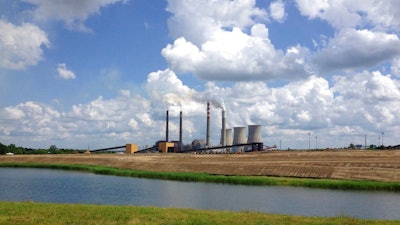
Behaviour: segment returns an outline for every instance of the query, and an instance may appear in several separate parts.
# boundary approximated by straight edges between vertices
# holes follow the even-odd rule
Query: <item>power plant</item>
[[[166,111],[165,128],[165,139],[157,141],[154,146],[146,149],[138,150],[137,144],[128,144],[123,146],[94,150],[92,152],[112,150],[112,149],[125,148],[127,153],[162,152],[160,153],[178,152],[183,153],[187,152],[210,153],[214,152],[225,153],[236,153],[252,151],[262,151],[264,147],[263,144],[261,131],[263,126],[259,125],[248,125],[248,134],[246,138],[246,127],[234,127],[233,130],[230,128],[226,128],[226,114],[225,109],[221,108],[221,118],[220,141],[219,145],[212,146],[211,141],[210,123],[211,117],[210,102],[207,102],[206,133],[205,140],[197,139],[193,140],[191,144],[187,145],[183,145],[182,134],[183,130],[182,125],[183,118],[182,111],[179,112],[179,140],[173,141],[169,141],[169,110]]]
[[[207,102],[206,132],[205,136],[205,140],[197,139],[192,141],[191,145],[184,145],[182,141],[182,111],[180,112],[179,121],[179,140],[170,142],[168,138],[169,132],[168,128],[169,120],[169,113],[167,109],[166,114],[166,136],[165,140],[159,141],[155,145],[159,152],[167,153],[168,152],[214,152],[235,153],[251,151],[259,151],[263,150],[263,145],[261,131],[262,125],[248,125],[248,134],[246,138],[246,127],[234,127],[233,130],[226,128],[226,112],[223,108],[221,111],[221,118],[220,141],[219,145],[213,146],[211,143],[211,124],[211,117],[210,102]]]

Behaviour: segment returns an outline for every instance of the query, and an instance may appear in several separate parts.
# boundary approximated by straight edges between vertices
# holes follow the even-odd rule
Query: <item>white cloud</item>
[[[380,30],[400,30],[400,23],[398,19],[400,15],[400,7],[397,0],[377,1],[379,0],[343,0],[339,1],[335,0],[325,0],[312,2],[312,4],[307,0],[296,0],[297,5],[302,15],[307,16],[311,19],[318,18],[325,20],[334,27],[338,29],[361,27],[373,27]]]
[[[167,10],[173,14],[169,21],[169,28],[174,37],[178,37],[173,44],[169,44],[162,50],[162,54],[167,61],[171,69],[179,73],[191,72],[203,80],[217,80],[238,81],[280,79],[295,79],[308,76],[308,49],[301,46],[290,47],[285,52],[274,47],[269,38],[268,28],[259,21],[266,21],[267,14],[264,10],[257,8],[254,1],[232,1],[221,0],[212,2],[196,1],[169,1]],[[283,2],[278,1],[271,4],[272,15],[276,20],[283,21],[285,15]]]
[[[59,77],[66,80],[71,79],[75,79],[76,77],[74,73],[75,72],[71,72],[73,71],[67,69],[66,64],[65,64],[61,63],[63,64],[58,64],[57,71],[59,75]]]
[[[94,14],[99,14],[101,8],[121,1],[126,2],[126,0],[81,0],[56,1],[52,0],[22,0],[37,6],[33,11],[33,15],[35,19],[39,21],[56,20],[64,21],[69,29],[83,31],[89,31],[91,30],[84,25],[84,21],[90,16]]]
[[[393,34],[388,34],[380,32],[375,32],[367,30],[357,30],[349,28],[339,31],[334,38],[331,39],[325,48],[316,53],[314,60],[317,66],[322,71],[327,71],[348,69],[355,68],[367,68],[371,67],[400,55],[400,41],[397,35]]]
[[[400,127],[400,121],[396,115],[400,107],[400,81],[391,78],[390,75],[384,75],[377,71],[373,72],[364,71],[364,72],[351,76],[339,76],[335,77],[333,89],[338,97],[335,98],[335,105],[338,107],[332,108],[332,119],[335,124],[339,126],[352,126],[356,125],[361,127],[367,133],[371,130],[377,131],[382,130],[390,130],[395,133]]]
[[[281,23],[285,21],[286,17],[285,8],[285,3],[281,0],[277,0],[279,1],[271,2],[269,9],[270,9],[270,16],[275,20]]]
[[[6,21],[0,19],[0,67],[10,69],[19,70],[27,68],[27,67],[36,65],[42,58],[43,51],[42,48],[44,46],[49,47],[50,43],[45,32],[35,25],[28,23],[23,23],[20,27]]]
[[[296,0],[297,5],[302,15],[307,16],[312,19],[319,18],[325,20],[329,23],[334,27],[339,29],[340,28],[353,27],[359,24],[361,19],[359,14],[355,10],[355,12],[348,6],[352,4],[351,1],[346,1],[327,0],[312,2],[305,0]]]
[[[159,106],[154,108],[154,112],[160,116],[163,115],[165,110],[168,109],[171,111],[171,115],[177,116],[181,109],[189,114],[194,114],[198,113],[199,108],[201,104],[200,103],[205,101],[201,95],[201,93],[199,93],[187,86],[182,83],[173,71],[166,69],[168,70],[154,72],[149,74],[145,88],[152,104]]]
[[[50,132],[53,130],[58,130],[53,122],[59,118],[60,118],[60,113],[50,107],[43,104],[32,102],[24,102],[26,103],[21,103],[13,107],[12,106],[4,108],[0,112],[2,123],[0,126],[0,128],[7,136],[10,135],[17,137],[22,137],[28,136],[33,139],[39,139],[43,140],[46,135],[54,135]]]
[[[264,21],[267,17],[267,13],[262,9],[255,7],[256,0],[236,1],[218,0],[214,1],[202,0],[189,0],[185,1],[177,0],[168,0],[168,5],[166,10],[172,14],[168,21],[169,31],[174,38],[184,37],[193,43],[198,46],[208,40],[216,32],[222,29],[228,30],[237,27],[243,29],[253,25],[259,20]]]
[[[244,33],[239,29],[235,27],[230,31],[220,30],[217,32],[199,47],[184,38],[177,39],[172,45],[168,45],[162,50],[162,54],[166,59],[172,69],[180,73],[191,72],[200,78],[206,80],[234,80],[238,81],[253,80],[264,80],[280,78],[287,79],[294,79],[307,76],[308,72],[306,71],[308,59],[308,50],[300,46],[291,47],[285,54],[282,50],[275,49],[268,37],[268,29],[262,24],[256,24],[251,27],[251,35]]]
[[[337,71],[351,69],[367,69],[377,65],[391,60],[400,55],[400,41],[397,34],[400,29],[400,23],[398,19],[400,15],[400,6],[396,0],[383,1],[373,0],[342,0],[344,1],[330,0],[319,1],[311,3],[306,0],[296,0],[297,6],[301,14],[312,19],[322,19],[336,29],[335,36],[328,40],[328,44],[324,38],[322,48],[316,53],[314,62],[320,72],[324,72]]]

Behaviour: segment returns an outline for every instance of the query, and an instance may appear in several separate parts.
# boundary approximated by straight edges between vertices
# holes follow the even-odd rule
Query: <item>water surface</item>
[[[61,203],[74,203],[148,206],[185,208],[240,211],[245,210],[281,214],[312,216],[349,216],[359,218],[388,219],[400,219],[400,194],[393,192],[347,191],[278,186],[251,186],[194,182],[185,182],[99,175],[88,173],[46,169],[24,168],[0,168],[0,201],[27,201]]]

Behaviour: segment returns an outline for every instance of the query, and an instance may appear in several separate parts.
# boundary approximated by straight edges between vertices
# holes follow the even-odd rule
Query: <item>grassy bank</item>
[[[234,176],[212,175],[201,173],[164,172],[142,171],[115,168],[99,166],[60,164],[45,164],[23,163],[0,163],[0,167],[19,167],[42,168],[58,169],[83,171],[98,174],[122,176],[156,179],[183,181],[194,182],[207,182],[233,184],[252,185],[278,185],[304,187],[332,189],[349,190],[373,190],[396,191],[400,191],[400,182],[394,182],[363,181],[347,180],[321,179],[295,178],[272,177],[260,176]]]
[[[400,221],[366,220],[356,219],[345,217],[324,218],[314,217],[305,217],[281,215],[271,215],[262,213],[246,212],[213,211],[184,209],[162,208],[127,206],[91,205],[36,203],[28,202],[18,203],[0,202],[0,224],[14,224],[37,225],[56,224],[60,225],[67,224],[106,224],[110,225],[115,224],[128,224],[132,225],[141,224],[231,224],[355,224],[384,224],[382,225],[398,224]]]

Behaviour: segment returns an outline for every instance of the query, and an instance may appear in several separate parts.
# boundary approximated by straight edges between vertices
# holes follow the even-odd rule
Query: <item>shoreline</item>
[[[232,154],[184,154],[176,153],[160,154],[156,153],[142,154],[95,154],[87,155],[83,154],[43,155],[14,155],[10,156],[4,155],[0,155],[0,163],[27,163],[50,164],[73,164],[101,166],[142,171],[163,172],[182,172],[203,173],[216,175],[237,176],[262,176],[308,178],[350,180],[363,180],[393,182],[400,182],[400,151],[396,150],[331,150],[327,151],[274,151],[262,153]]]
[[[164,172],[142,171],[101,166],[85,165],[55,164],[18,163],[0,163],[0,167],[17,168],[42,168],[51,169],[70,170],[94,173],[95,174],[130,177],[179,181],[188,182],[203,182],[227,184],[238,185],[255,185],[260,186],[264,185],[269,186],[287,186],[313,188],[325,189],[342,190],[376,191],[387,191],[400,192],[400,182],[394,182],[370,181],[360,180],[356,181],[348,180],[322,179],[299,178],[281,177],[253,176],[237,176],[215,175],[201,173],[183,172]]]

